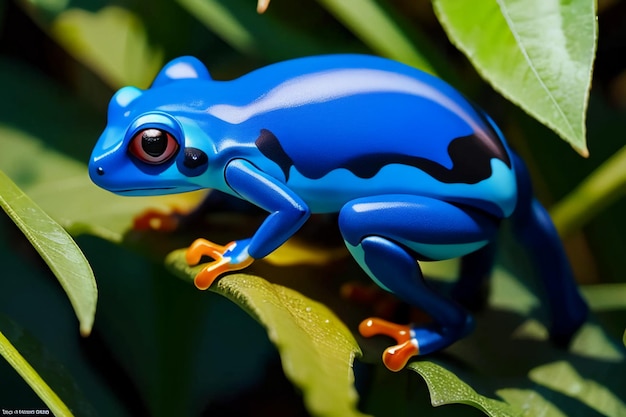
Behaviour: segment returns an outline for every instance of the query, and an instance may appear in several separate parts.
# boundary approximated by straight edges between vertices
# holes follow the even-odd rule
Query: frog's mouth
[[[110,189],[111,192],[117,194],[129,196],[141,196],[159,194],[170,194],[174,192],[180,192],[176,191],[176,187],[159,187],[157,188],[147,187],[144,188],[125,188],[117,190],[113,189]]]
[[[116,189],[108,188],[109,191],[116,194],[126,196],[150,196],[181,193],[198,190],[198,187],[184,187],[172,186],[170,187],[146,187],[138,188]]]
[[[133,179],[134,173],[121,173],[117,172],[110,176],[105,174],[105,169],[99,166],[91,166],[89,172],[90,178],[94,184],[117,195],[130,196],[150,196],[181,193],[198,190],[201,186],[176,178],[164,178],[157,176],[152,177],[144,175],[136,175],[139,179]]]
[[[131,195],[135,193],[140,193],[148,191],[152,191],[161,192],[165,191],[166,192],[169,190],[173,190],[177,187],[147,187],[145,188],[138,188],[122,189],[116,190],[112,189],[111,191],[115,193],[120,194]]]

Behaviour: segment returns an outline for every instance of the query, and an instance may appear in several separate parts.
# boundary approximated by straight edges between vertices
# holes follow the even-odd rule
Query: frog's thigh
[[[449,344],[468,330],[469,320],[467,313],[455,303],[432,290],[424,283],[420,268],[415,258],[443,259],[465,255],[484,246],[495,235],[496,225],[491,218],[475,211],[468,211],[443,201],[425,197],[401,195],[388,195],[363,198],[352,201],[342,208],[339,218],[339,225],[347,246],[359,264],[377,284],[411,304],[423,309],[442,327],[446,329],[450,337],[442,340],[441,344]]]
[[[340,212],[339,223],[344,238],[349,245],[357,246],[365,236],[381,236],[408,248],[421,260],[443,260],[462,256],[475,251],[485,245],[494,237],[497,230],[497,222],[491,217],[477,210],[465,208],[440,200],[427,197],[411,195],[384,195],[361,198],[354,200],[345,205]]]

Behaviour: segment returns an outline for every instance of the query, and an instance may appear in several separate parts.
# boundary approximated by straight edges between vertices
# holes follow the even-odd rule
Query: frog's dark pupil
[[[142,135],[142,149],[149,155],[153,157],[157,157],[162,155],[165,151],[168,143],[167,136],[164,132],[158,129],[149,129],[144,131]]]

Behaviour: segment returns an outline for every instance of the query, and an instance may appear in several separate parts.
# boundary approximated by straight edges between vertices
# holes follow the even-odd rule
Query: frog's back
[[[515,184],[509,151],[501,135],[487,118],[458,92],[442,80],[398,62],[376,57],[356,55],[330,55],[286,61],[257,70],[230,83],[238,95],[209,107],[208,113],[225,121],[247,135],[260,135],[256,143],[262,153],[277,163],[294,186],[324,189],[324,179],[333,180],[327,187],[336,186],[339,174],[347,188],[374,190],[393,185],[389,167],[400,167],[402,172],[420,171],[406,180],[419,179],[419,183],[398,187],[398,191],[419,192],[479,206],[499,215],[508,216],[515,205]],[[317,195],[310,200],[323,200],[322,196]],[[360,183],[365,179],[369,187]]]

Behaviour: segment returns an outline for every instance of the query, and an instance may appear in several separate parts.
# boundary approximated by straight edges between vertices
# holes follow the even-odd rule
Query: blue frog
[[[147,91],[125,86],[110,101],[107,125],[95,147],[89,164],[90,177],[97,185],[118,194],[145,196],[212,188],[248,201],[270,213],[252,237],[221,245],[199,238],[186,250],[189,264],[198,264],[204,255],[213,258],[194,279],[197,287],[205,290],[220,274],[244,268],[271,253],[292,236],[312,213],[336,213],[346,247],[361,267],[379,286],[429,314],[434,321],[426,325],[398,325],[375,317],[361,322],[360,331],[365,337],[383,333],[396,339],[397,344],[386,349],[382,359],[389,369],[400,371],[411,357],[438,351],[471,332],[473,324],[470,314],[460,304],[432,289],[424,280],[418,262],[461,257],[460,277],[454,292],[461,301],[477,295],[493,264],[494,242],[501,220],[511,217],[514,229],[534,257],[551,306],[553,339],[567,342],[585,320],[587,308],[578,291],[562,246],[549,216],[533,196],[527,172],[520,158],[510,150],[495,122],[442,80],[403,64],[383,58],[358,55],[331,55],[296,59],[267,66],[231,81],[213,81],[204,65],[192,56],[175,59],[163,68]]]

